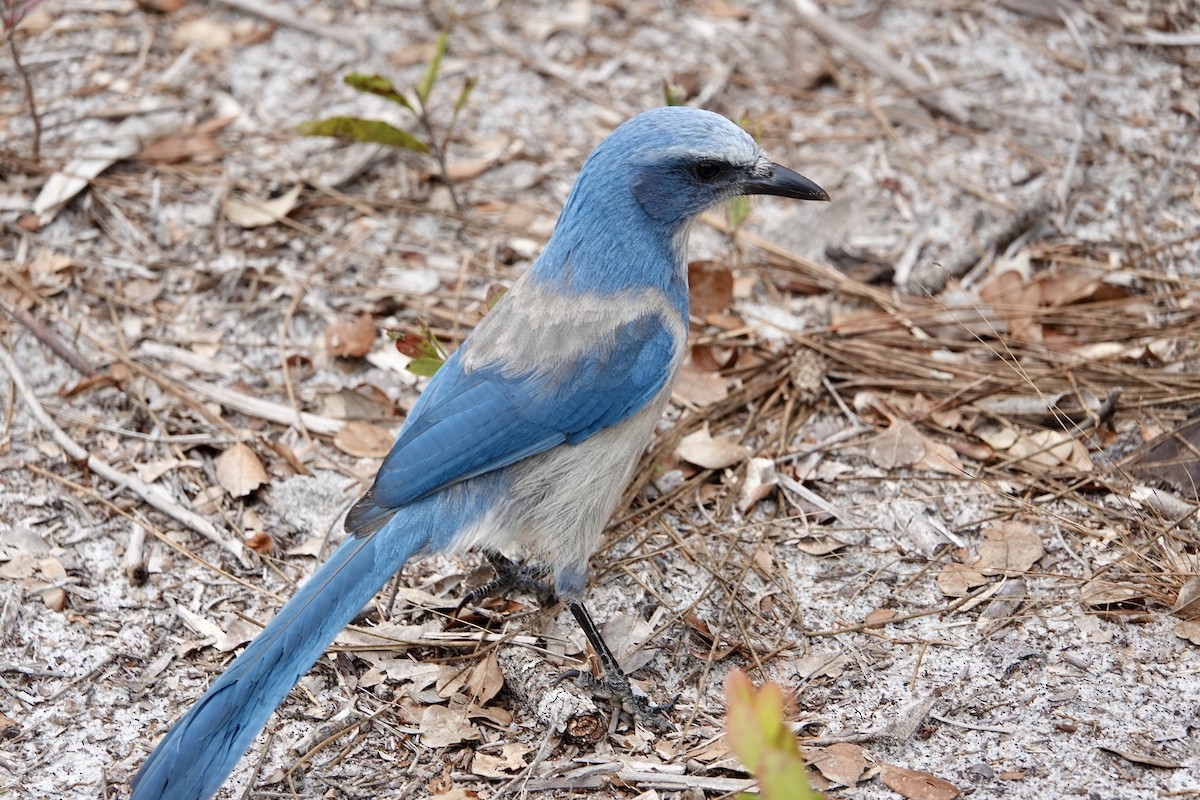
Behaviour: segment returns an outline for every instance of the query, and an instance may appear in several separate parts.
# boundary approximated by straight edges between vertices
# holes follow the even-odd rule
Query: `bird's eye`
[[[694,164],[692,168],[692,172],[695,177],[702,181],[710,181],[717,177],[722,171],[722,166],[719,162],[710,160],[703,160]]]

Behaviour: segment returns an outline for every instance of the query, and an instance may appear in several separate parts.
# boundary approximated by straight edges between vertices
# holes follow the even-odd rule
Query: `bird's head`
[[[604,194],[630,193],[646,215],[669,229],[683,227],[705,210],[738,195],[766,194],[805,200],[829,200],[827,193],[812,181],[767,159],[750,135],[722,115],[690,107],[664,107],[644,112],[623,123],[596,148],[581,172],[579,186],[594,180]],[[597,194],[590,192],[593,203]]]

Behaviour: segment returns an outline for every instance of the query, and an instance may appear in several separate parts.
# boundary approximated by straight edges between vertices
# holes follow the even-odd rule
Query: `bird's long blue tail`
[[[131,800],[204,800],[216,791],[279,704],[341,630],[364,607],[373,595],[428,539],[411,529],[398,531],[400,520],[394,519],[375,535],[348,538],[301,588],[160,742],[133,780]]]

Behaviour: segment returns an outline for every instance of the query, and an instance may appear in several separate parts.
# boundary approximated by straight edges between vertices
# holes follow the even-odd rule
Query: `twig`
[[[14,13],[20,15],[10,23],[9,19],[5,20],[8,42],[16,70],[21,76],[34,130],[32,148],[34,161],[40,161],[40,149],[42,130],[40,117],[38,113],[31,82],[27,71],[21,61],[16,41],[16,23],[32,5],[26,5]]]
[[[0,365],[7,374],[34,417],[42,427],[48,431],[62,449],[73,459],[86,462],[88,469],[120,488],[128,489],[155,508],[229,551],[244,563],[248,563],[247,549],[239,542],[198,514],[181,506],[158,488],[145,483],[134,475],[121,472],[110,464],[90,454],[55,423],[29,386],[7,350],[0,348]]]
[[[1038,193],[1029,198],[1011,213],[988,227],[975,237],[967,238],[939,264],[929,264],[915,271],[909,282],[912,289],[934,294],[942,289],[950,278],[958,278],[965,274],[990,252],[1003,248],[1044,219],[1054,209],[1055,201],[1047,193]]]
[[[876,74],[899,85],[915,96],[918,102],[960,124],[970,124],[972,116],[958,94],[947,89],[931,92],[931,86],[919,76],[885,56],[878,45],[867,41],[844,25],[824,13],[813,0],[794,0],[794,4],[800,17],[809,28],[828,43],[846,51],[850,56]]]
[[[37,339],[66,363],[85,376],[91,377],[97,374],[98,370],[84,359],[80,354],[66,346],[60,337],[35,318],[24,308],[0,294],[0,307],[8,316],[28,329]]]
[[[308,21],[298,16],[291,10],[279,4],[267,2],[263,0],[219,0],[217,1],[246,13],[323,38],[329,39],[355,48],[361,57],[367,48],[366,36],[332,26]]]
[[[188,381],[168,374],[169,379],[186,387],[205,399],[215,402],[231,410],[287,426],[302,426],[310,432],[327,435],[334,435],[345,425],[345,421],[307,412],[299,412],[295,409],[286,405],[246,395],[220,386],[199,381]]]
[[[146,583],[148,576],[148,570],[143,557],[143,553],[145,538],[145,529],[139,525],[135,524],[131,528],[129,539],[122,561],[122,565],[127,579],[132,586],[141,586]]]

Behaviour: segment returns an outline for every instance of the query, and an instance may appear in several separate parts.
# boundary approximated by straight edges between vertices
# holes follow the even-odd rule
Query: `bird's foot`
[[[668,733],[677,730],[667,716],[679,699],[678,694],[668,703],[661,705],[653,705],[647,697],[635,694],[627,676],[622,671],[606,671],[600,679],[586,671],[575,669],[563,671],[552,684],[557,685],[565,680],[572,680],[598,698],[611,704],[615,712],[631,721],[639,720],[648,727],[659,733]]]
[[[544,608],[553,605],[557,600],[554,590],[545,581],[545,571],[514,561],[499,553],[485,550],[485,555],[497,576],[491,581],[468,592],[459,603],[456,609],[456,617],[467,605],[476,605],[487,598],[503,596],[513,590],[525,591],[536,596],[540,605]]]

